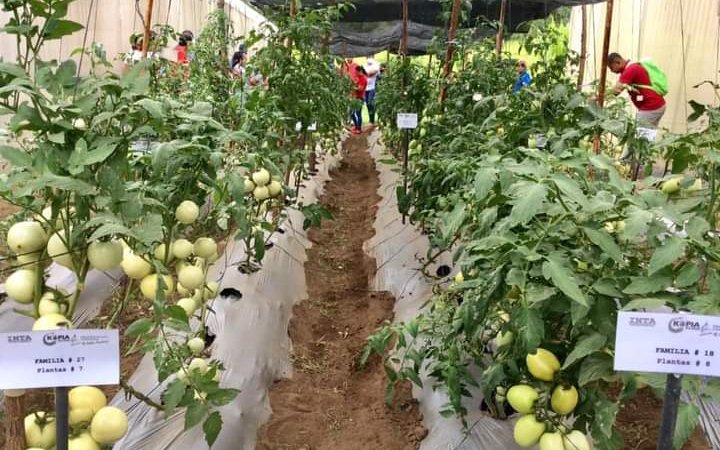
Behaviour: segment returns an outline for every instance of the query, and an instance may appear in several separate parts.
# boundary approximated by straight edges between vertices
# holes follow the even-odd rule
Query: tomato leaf
[[[523,308],[512,318],[516,320],[517,326],[518,334],[523,343],[524,347],[528,352],[536,348],[541,344],[544,337],[545,331],[544,323],[538,311],[530,308]]]
[[[621,248],[616,243],[612,236],[606,230],[595,230],[588,228],[583,228],[584,232],[589,239],[615,261],[619,264],[624,264]]]
[[[686,246],[686,241],[674,236],[673,236],[666,239],[661,246],[656,249],[650,260],[648,268],[648,275],[652,275],[659,270],[671,264],[679,258],[684,255]]]
[[[554,174],[552,180],[563,194],[579,205],[582,206],[586,204],[588,200],[579,187],[577,182],[565,175],[559,174]]]
[[[195,401],[187,407],[185,415],[185,431],[193,427],[199,423],[206,416],[208,412],[208,408],[207,404],[199,401]]]
[[[23,151],[17,148],[5,145],[0,145],[0,157],[9,162],[14,166],[20,168],[27,168],[32,166],[32,156],[26,152]]]
[[[563,370],[567,368],[582,358],[598,350],[604,346],[607,340],[606,336],[597,333],[593,333],[584,337],[577,342],[574,348],[567,357],[562,367]]]
[[[152,330],[153,326],[153,321],[147,318],[142,318],[135,321],[127,327],[124,334],[128,337],[136,337],[148,333]]]
[[[697,427],[700,419],[699,409],[696,405],[682,402],[679,407],[675,431],[673,439],[673,446],[675,449],[679,449],[683,447]]]
[[[580,289],[574,278],[573,273],[563,265],[561,261],[556,257],[550,255],[547,262],[543,263],[542,270],[545,277],[552,280],[553,284],[561,290],[566,296],[583,306],[588,307],[588,302],[585,296]]]
[[[605,353],[597,352],[586,358],[581,365],[578,380],[578,385],[582,387],[592,382],[600,379],[604,377],[612,375],[613,371],[613,357]]]
[[[168,385],[162,396],[164,410],[166,417],[169,417],[175,409],[180,403],[184,396],[188,386],[183,381],[176,379]]]
[[[639,298],[631,301],[622,308],[624,310],[652,309],[656,309],[660,307],[664,306],[668,303],[668,299],[660,298]]]
[[[517,199],[510,213],[510,221],[514,224],[525,224],[543,209],[543,205],[547,192],[547,187],[541,183],[533,183],[518,189],[517,195]]]
[[[222,428],[223,422],[220,414],[218,411],[214,411],[214,412],[210,414],[203,424],[203,430],[208,447],[212,447],[216,440]]]
[[[240,392],[239,390],[230,388],[222,388],[207,394],[207,399],[212,405],[217,406],[222,406],[227,404],[234,400]]]
[[[637,294],[641,295],[663,291],[668,287],[672,285],[672,277],[669,276],[662,273],[655,273],[651,276],[647,277],[633,277],[631,283],[622,291],[626,294]]]

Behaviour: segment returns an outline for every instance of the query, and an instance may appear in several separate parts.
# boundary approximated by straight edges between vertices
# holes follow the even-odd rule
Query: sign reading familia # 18
[[[619,312],[617,323],[616,348],[614,367],[616,371],[634,371],[715,376],[720,376],[720,317],[687,314],[627,312]]]
[[[0,333],[0,367],[2,371],[0,378],[0,389],[19,389],[87,385],[119,384],[119,338],[117,330],[85,330],[67,330]]]

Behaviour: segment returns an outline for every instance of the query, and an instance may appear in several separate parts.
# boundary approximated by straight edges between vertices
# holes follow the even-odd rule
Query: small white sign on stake
[[[415,113],[398,113],[396,119],[397,129],[413,129],[417,128],[418,123],[417,114]]]
[[[703,315],[637,312],[619,312],[617,322],[616,342],[614,368],[617,371],[631,371],[716,376],[720,376],[720,317]]]
[[[38,331],[0,333],[0,365],[2,372],[0,379],[0,389],[24,389],[54,387],[64,387],[84,385],[106,385],[119,384],[120,367],[119,340],[118,330],[97,330],[83,329],[73,330]]]

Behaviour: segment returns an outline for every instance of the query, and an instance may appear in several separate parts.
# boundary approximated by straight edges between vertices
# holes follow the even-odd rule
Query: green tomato
[[[191,224],[198,218],[199,214],[199,208],[197,204],[189,200],[185,200],[177,207],[175,212],[176,218],[180,223],[185,224]]]
[[[112,406],[107,406],[100,409],[94,416],[91,422],[90,428],[90,432],[92,439],[101,444],[106,445],[112,444],[121,439],[126,433],[128,429],[128,418],[124,411]]]
[[[516,423],[514,427],[513,434],[514,439],[517,444],[522,447],[531,447],[537,444],[540,438],[545,431],[546,427],[544,423],[538,421],[534,415],[523,415]]]
[[[528,369],[533,376],[538,379],[544,381],[551,381],[554,379],[556,372],[560,370],[560,364],[556,356],[552,353],[539,347],[536,352],[526,356],[526,362]]]
[[[507,393],[507,399],[512,408],[522,414],[529,414],[534,411],[536,401],[538,400],[539,396],[538,392],[530,386],[526,385],[515,385],[510,388]]]
[[[56,444],[56,425],[54,417],[50,417],[46,412],[41,411],[36,413],[31,413],[24,418],[24,427],[26,444],[31,447],[37,447],[47,449]]]
[[[662,192],[663,192],[669,195],[676,193],[680,190],[680,183],[683,178],[678,177],[670,179],[664,182],[662,186]]]
[[[265,186],[270,182],[271,178],[270,173],[266,169],[262,168],[252,174],[252,181],[258,186]]]
[[[33,302],[36,289],[36,274],[35,270],[25,269],[21,269],[14,272],[6,279],[5,286],[6,292],[10,298],[21,304],[28,304]]]
[[[104,271],[111,270],[119,266],[123,259],[123,248],[119,241],[114,241],[107,242],[99,241],[94,241],[89,245],[87,255],[91,266],[96,269]]]
[[[39,251],[45,246],[47,239],[45,232],[40,223],[33,221],[23,221],[15,224],[8,230],[7,237],[7,241],[8,245],[12,251],[19,255]]]
[[[539,445],[540,450],[566,450],[564,445],[562,433],[556,432],[552,433],[545,433],[541,436],[540,440]]]
[[[195,254],[201,258],[205,258],[206,259],[217,253],[217,243],[213,239],[206,237],[200,237],[195,241],[193,250]]]
[[[573,430],[568,434],[564,436],[563,441],[565,449],[580,450],[590,450],[590,445],[587,438],[585,434],[578,430]]]
[[[573,386],[566,388],[562,386],[557,386],[553,391],[551,399],[551,408],[557,413],[561,415],[566,415],[571,413],[577,405],[579,398],[577,389]]]

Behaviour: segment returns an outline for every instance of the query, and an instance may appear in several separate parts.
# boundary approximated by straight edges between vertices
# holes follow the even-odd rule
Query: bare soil
[[[401,386],[391,407],[385,405],[384,398],[386,380],[381,360],[373,359],[365,368],[358,365],[359,356],[369,335],[384,321],[392,318],[393,297],[385,292],[370,292],[368,280],[376,265],[363,254],[362,243],[373,235],[373,223],[379,199],[377,195],[378,179],[373,160],[368,154],[366,137],[362,135],[349,138],[345,145],[346,156],[341,166],[334,174],[320,203],[332,212],[335,220],[324,222],[320,230],[311,231],[310,238],[313,242],[305,268],[310,298],[294,307],[289,333],[293,343],[294,373],[292,378],[278,381],[270,390],[270,401],[273,412],[272,419],[259,430],[257,450],[411,450],[417,448],[428,431],[422,426],[417,404],[412,398],[409,386]]]
[[[616,424],[624,435],[625,442],[624,449],[629,450],[656,450],[661,420],[662,401],[653,394],[650,388],[639,390],[635,398],[628,402],[618,415]],[[701,427],[698,427],[682,450],[711,450],[705,438]]]

